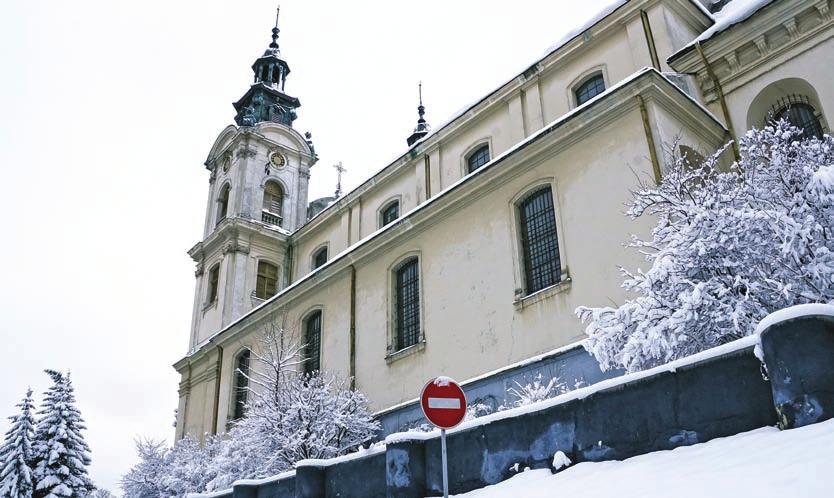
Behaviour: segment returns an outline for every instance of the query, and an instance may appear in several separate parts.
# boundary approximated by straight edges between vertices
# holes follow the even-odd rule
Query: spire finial
[[[422,81],[418,81],[418,86],[418,121],[413,133],[407,140],[408,145],[410,146],[415,142],[426,135],[427,135],[430,128],[424,117],[425,113],[425,108],[422,99]]]
[[[272,41],[268,47],[276,49],[279,48],[277,41],[280,30],[279,30],[278,26],[280,11],[280,5],[277,6],[276,13],[276,17],[275,26],[272,30]]]

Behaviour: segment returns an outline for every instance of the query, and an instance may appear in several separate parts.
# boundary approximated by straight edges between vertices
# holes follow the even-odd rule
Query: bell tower
[[[192,350],[227,325],[289,285],[289,236],[306,221],[308,186],[311,167],[318,161],[308,132],[304,137],[292,127],[301,101],[284,92],[290,65],[281,57],[278,42],[278,16],[268,49],[253,63],[254,81],[244,95],[234,104],[236,125],[230,125],[219,134],[206,159],[205,166],[209,173],[209,185],[203,239],[188,251],[197,265],[190,345]]]

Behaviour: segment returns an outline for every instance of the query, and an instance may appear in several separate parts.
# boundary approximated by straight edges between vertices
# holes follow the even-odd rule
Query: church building
[[[291,71],[279,48],[277,24],[267,50],[252,64],[253,83],[235,104],[234,123],[219,133],[204,162],[209,176],[203,239],[188,251],[197,267],[189,350],[174,366],[181,376],[176,435],[218,433],[242,415],[246,400],[246,377],[238,373],[256,367],[249,354],[265,327],[280,325],[304,342],[302,372],[328,371],[349,379],[367,396],[386,433],[420,422],[416,398],[425,381],[441,373],[461,381],[470,401],[494,407],[504,402],[508,386],[531,376],[558,377],[570,386],[592,383],[619,372],[602,372],[580,345],[584,327],[573,312],[580,305],[597,306],[625,301],[619,266],[635,270],[645,263],[639,253],[622,245],[633,234],[648,235],[651,219],[630,220],[622,214],[639,182],[660,182],[670,154],[705,155],[774,118],[785,118],[812,136],[830,132],[827,117],[834,115],[834,26],[830,0],[618,0],[552,47],[545,56],[443,124],[431,130],[421,101],[415,131],[404,134],[403,153],[353,190],[332,198],[308,200],[308,185],[318,160],[311,139],[292,127],[302,103],[285,89]],[[730,165],[738,151],[730,146],[723,159]]]

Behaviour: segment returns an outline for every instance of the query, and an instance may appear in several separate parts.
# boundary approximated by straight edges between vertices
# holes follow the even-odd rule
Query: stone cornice
[[[620,85],[612,88],[602,97],[578,108],[529,137],[508,151],[498,156],[474,173],[462,179],[383,229],[364,239],[338,255],[318,269],[297,281],[263,304],[246,314],[199,345],[197,350],[176,364],[183,365],[197,361],[212,350],[212,345],[234,340],[238,332],[249,330],[266,319],[274,312],[318,289],[318,284],[342,274],[352,265],[361,265],[369,258],[424,231],[459,210],[460,206],[474,202],[486,192],[498,188],[512,178],[522,174],[533,166],[589,136],[599,132],[602,128],[637,108],[636,96],[641,95],[645,102],[662,106],[706,138],[721,144],[727,131],[717,119],[655,70],[646,68]]]
[[[248,245],[244,244],[240,239],[246,239],[255,234],[271,238],[277,243],[285,245],[289,243],[289,235],[284,232],[280,232],[254,220],[241,217],[231,217],[222,221],[209,235],[205,240],[194,245],[188,252],[194,261],[198,263],[202,262],[205,256],[213,253],[222,247],[224,254],[230,252],[248,252]]]
[[[715,35],[701,44],[702,49],[725,93],[729,93],[794,55],[798,52],[834,36],[834,24],[829,7],[829,0],[820,0],[813,2],[798,0],[782,0],[767,5],[747,19]],[[667,61],[676,71],[695,75],[706,101],[711,102],[716,100],[715,88],[703,62],[693,45],[671,56]]]

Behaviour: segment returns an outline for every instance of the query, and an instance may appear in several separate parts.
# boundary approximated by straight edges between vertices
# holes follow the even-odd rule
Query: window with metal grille
[[[784,119],[793,126],[797,127],[803,131],[802,138],[822,138],[824,133],[820,118],[816,110],[810,103],[807,97],[799,95],[791,95],[780,100],[771,111],[772,120],[779,120]]]
[[[396,328],[396,349],[400,350],[418,344],[420,337],[420,310],[419,277],[418,259],[416,257],[408,260],[398,267],[395,274],[395,306]]]
[[[551,187],[547,186],[532,193],[523,200],[519,205],[521,236],[526,292],[529,294],[560,282],[560,263],[558,242],[554,208]]]
[[[264,299],[274,296],[277,292],[278,270],[277,266],[265,261],[259,261],[257,269],[256,290],[255,294],[257,298]]]
[[[384,226],[398,219],[399,215],[399,201],[393,201],[383,209],[381,218],[381,226]]]
[[[305,374],[310,374],[320,369],[321,326],[321,311],[313,311],[305,321],[305,337],[303,370]]]
[[[471,173],[480,168],[490,161],[490,153],[488,144],[484,144],[471,153],[467,158],[468,172]]]
[[[219,275],[219,271],[220,267],[219,263],[210,269],[209,274],[207,290],[206,302],[210,303],[214,302],[217,298],[218,293]]]
[[[248,398],[248,393],[249,383],[248,379],[250,359],[250,352],[247,348],[239,354],[235,363],[235,374],[233,420],[241,419],[245,413],[246,405]]]
[[[313,259],[313,269],[316,269],[327,263],[328,253],[327,247],[323,247],[314,254]]]
[[[603,76],[601,73],[593,76],[586,80],[576,88],[575,93],[577,106],[581,105],[589,100],[605,91],[605,85]]]
[[[225,219],[228,213],[228,208],[230,193],[230,187],[227,183],[221,190],[221,192],[218,198],[216,225]]]

